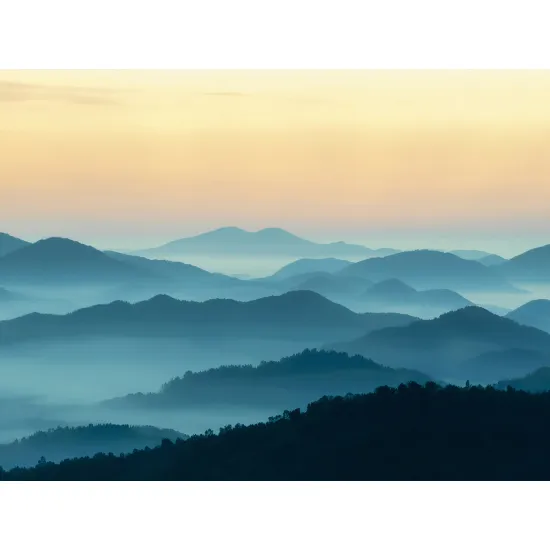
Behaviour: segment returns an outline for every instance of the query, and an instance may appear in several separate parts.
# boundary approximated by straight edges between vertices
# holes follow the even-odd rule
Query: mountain
[[[46,431],[40,431],[28,437],[20,439],[8,444],[0,444],[0,467],[7,469],[17,467],[28,467],[36,465],[41,457],[53,462],[58,462],[68,458],[92,456],[98,453],[129,453],[136,449],[159,446],[164,438],[174,441],[188,437],[176,431],[145,426],[113,425],[115,424],[91,425],[81,427],[60,427]]]
[[[510,308],[506,308],[489,304],[476,304],[483,308],[497,315],[504,316],[511,312]]]
[[[311,273],[334,273],[351,264],[352,262],[345,260],[333,258],[322,258],[316,259],[304,258],[290,263],[285,266],[272,275],[269,279],[276,279],[280,280],[299,275]]]
[[[306,410],[287,410],[263,423],[246,426],[239,424],[222,428],[215,435],[212,430],[174,443],[165,441],[158,447],[121,456],[108,455],[68,460],[58,464],[44,463],[30,469],[16,469],[2,473],[4,480],[53,481],[312,481],[550,481],[550,444],[548,438],[548,426],[550,422],[550,393],[529,394],[476,387],[464,388],[412,383],[395,388],[381,387],[373,393],[321,399],[309,405]]]
[[[396,314],[357,314],[315,293],[306,291],[295,291],[278,296],[274,296],[247,302],[219,299],[197,302],[180,301],[165,295],[159,295],[149,300],[132,304],[120,301],[81,309],[67,315],[52,315],[32,314],[0,323],[0,344],[6,344],[34,340],[68,339],[78,337],[151,337],[174,338],[196,337],[205,339],[258,338],[321,341],[334,335],[359,335],[367,331],[389,326],[399,326],[412,322],[414,317]]]
[[[505,377],[522,376],[546,364],[550,364],[550,353],[543,353],[538,351],[522,349],[506,349],[501,351],[493,351],[484,353],[463,362],[459,365],[457,370],[459,370],[463,379],[475,379],[477,383],[489,384]]]
[[[245,256],[250,255],[300,257],[315,257],[324,258],[328,256],[361,258],[394,253],[393,249],[387,249],[373,250],[361,245],[355,245],[342,242],[326,244],[320,244],[299,237],[279,228],[268,228],[254,232],[246,231],[236,227],[226,227],[192,237],[175,240],[159,247],[135,252],[138,255],[149,257],[163,257],[191,255]]]
[[[0,287],[0,303],[3,303],[17,301],[21,301],[26,299],[26,297],[22,294],[10,291],[4,288]]]
[[[417,369],[439,379],[454,380],[466,380],[460,369],[461,363],[487,352],[502,351],[513,349],[519,349],[550,354],[550,334],[531,327],[524,326],[510,320],[491,313],[479,307],[470,306],[459,310],[447,313],[435,319],[418,321],[402,327],[395,327],[374,331],[360,338],[347,343],[333,344],[325,347],[353,354],[360,354],[377,362],[395,367]],[[468,377],[474,382],[478,379],[468,372]],[[479,378],[484,380],[486,376],[482,373]]]
[[[397,279],[388,279],[372,285],[358,297],[369,311],[390,311],[408,313],[415,315],[435,317],[449,311],[473,305],[473,303],[454,291],[442,289],[419,291]]]
[[[543,367],[534,371],[523,377],[514,379],[502,380],[495,385],[495,388],[499,390],[505,390],[510,386],[516,390],[539,393],[540,392],[550,392],[550,367]]]
[[[20,284],[46,284],[87,283],[91,284],[143,278],[150,276],[147,272],[113,259],[92,247],[65,238],[47,238],[14,251],[0,259],[0,281],[8,281]]]
[[[487,252],[476,250],[452,250],[448,252],[463,259],[479,261],[481,259],[491,255],[489,252]]]
[[[107,402],[111,407],[152,408],[226,407],[230,406],[277,409],[304,406],[311,401],[325,395],[344,395],[348,393],[369,392],[381,385],[395,386],[412,381],[423,383],[429,381],[429,377],[419,372],[401,369],[396,370],[382,366],[360,356],[350,357],[346,354],[306,349],[302,352],[278,361],[263,362],[258,366],[225,366],[195,373],[188,371],[183,377],[174,379],[164,385],[158,393],[130,395]]]
[[[300,282],[295,286],[291,286],[295,290],[309,290],[320,294],[328,298],[343,296],[354,296],[359,294],[373,283],[360,277],[345,276],[336,274],[324,273],[318,274],[310,274],[311,276]],[[296,277],[292,277],[283,281],[288,283]]]
[[[159,294],[168,294],[174,297],[197,300],[228,295],[227,297],[237,297],[239,291],[245,292],[245,298],[250,299],[274,293],[269,291],[268,284],[254,281],[243,281],[237,278],[217,273],[212,273],[192,265],[174,261],[148,259],[142,257],[129,255],[111,251],[105,251],[106,256],[150,275],[148,277],[134,280],[130,282],[126,281],[115,287],[107,294],[107,299],[102,301],[124,300],[133,302],[147,300]]]
[[[398,279],[420,290],[444,288],[455,290],[512,292],[517,290],[501,276],[476,261],[462,259],[452,254],[428,250],[418,250],[414,251],[403,252],[382,258],[373,258],[351,264],[338,273],[353,276],[360,276],[378,282],[388,279]]]
[[[476,260],[477,262],[489,267],[499,265],[509,261],[501,256],[494,254],[489,254],[491,255],[484,256]]]
[[[540,247],[536,248],[514,257],[504,263],[493,267],[495,272],[513,281],[538,282],[550,281],[550,245]]]
[[[15,251],[25,247],[31,244],[21,239],[12,236],[6,233],[0,233],[0,258]]]
[[[541,299],[531,301],[516,309],[507,314],[506,317],[524,325],[528,325],[550,333],[550,300]]]

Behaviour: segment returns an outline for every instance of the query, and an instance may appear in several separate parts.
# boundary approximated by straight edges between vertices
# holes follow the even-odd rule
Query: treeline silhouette
[[[360,355],[350,356],[341,352],[306,349],[301,352],[277,361],[263,361],[256,367],[249,365],[230,365],[197,372],[187,371],[184,376],[175,378],[163,385],[158,393],[138,393],[107,401],[110,406],[168,408],[207,406],[244,406],[256,408],[269,408],[273,411],[304,406],[324,395],[344,395],[348,393],[367,393],[383,385],[394,386],[411,381],[422,383],[430,381],[430,377],[420,372],[406,369],[394,369],[380,365]]]
[[[550,393],[533,394],[514,390],[499,391],[492,387],[470,387],[442,386],[429,382],[423,386],[413,382],[397,388],[381,387],[371,394],[340,397],[325,397],[309,405],[306,411],[294,410],[252,426],[226,426],[216,436],[212,431],[174,442],[165,439],[159,447],[125,455],[99,454],[94,457],[67,460],[57,465],[44,462],[31,469],[15,469],[1,474],[5,480],[550,480]]]
[[[90,425],[73,427],[65,426],[37,432],[30,436],[22,438],[6,444],[0,444],[0,466],[6,469],[18,466],[34,466],[40,459],[42,464],[47,460],[58,462],[69,457],[93,456],[99,452],[128,453],[137,448],[142,449],[148,446],[157,446],[165,439],[175,440],[179,438],[186,439],[186,435],[174,430],[157,428],[150,426],[138,426],[110,424],[88,424]]]

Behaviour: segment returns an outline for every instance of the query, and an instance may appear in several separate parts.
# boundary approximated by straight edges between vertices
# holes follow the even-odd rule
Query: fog
[[[275,360],[320,343],[309,341],[250,340],[242,339],[237,340],[195,341],[182,339],[90,338],[73,341],[37,342],[9,347],[0,348],[0,369],[3,390],[25,395],[38,393],[63,402],[89,403],[132,392],[147,392],[157,390],[160,385],[173,377],[183,375],[187,370],[196,371],[232,364],[256,364],[263,360]]]
[[[282,411],[275,407],[189,407],[184,410],[113,408],[102,405],[101,401],[134,393],[157,392],[164,383],[189,371],[199,371],[226,365],[257,365],[262,361],[276,360],[310,348],[330,343],[306,339],[288,340],[243,338],[223,339],[214,333],[210,339],[168,338],[81,338],[62,341],[40,341],[0,347],[0,444],[50,428],[105,423],[158,426],[189,434],[199,433],[231,424],[263,421]],[[256,282],[247,285],[224,288],[188,286],[171,283],[166,287],[152,285],[52,286],[10,286],[8,290],[19,293],[24,299],[0,303],[0,320],[10,319],[33,312],[63,314],[85,307],[122,299],[132,302],[148,299],[164,291],[175,298],[199,301],[223,297],[246,301],[287,291],[284,284]],[[362,354],[389,367],[416,369],[442,382],[464,384],[468,378],[473,382],[494,383],[508,376],[525,374],[523,367],[510,363],[498,370],[490,363],[491,370],[476,377],[476,368],[485,366],[477,357],[488,351],[498,351],[500,347],[458,339],[435,350],[368,349]],[[269,276],[298,257],[231,257],[171,257],[206,269],[245,278]],[[550,284],[516,284],[524,293],[461,292],[462,296],[500,315],[535,299],[550,299]],[[333,294],[326,297],[358,313],[396,312],[431,320],[447,311],[446,307],[391,303],[370,304],[354,296]],[[535,357],[531,364],[539,366]]]

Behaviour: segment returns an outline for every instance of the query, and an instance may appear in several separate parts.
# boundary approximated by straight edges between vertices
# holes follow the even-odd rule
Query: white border
[[[544,0],[463,0],[459,1],[431,0],[201,0],[18,0],[0,3],[0,68],[29,69],[190,68],[448,68],[550,68],[549,3]]]
[[[550,38],[547,2],[385,0],[381,2],[255,0],[103,1],[16,0],[0,2],[0,69],[203,68],[550,68]],[[6,548],[104,549],[173,547],[262,549],[368,547],[379,549],[407,547],[456,549],[485,548],[541,548],[546,545],[546,484],[96,484],[1,484],[0,494],[1,539]]]
[[[2,541],[8,541],[6,548],[89,549],[191,548],[195,550],[217,548],[267,550],[333,548],[421,548],[453,550],[526,548],[533,550],[547,546],[545,497],[548,493],[548,484],[462,483],[166,483],[55,483],[35,484],[3,484],[0,489],[0,511],[2,519]]]

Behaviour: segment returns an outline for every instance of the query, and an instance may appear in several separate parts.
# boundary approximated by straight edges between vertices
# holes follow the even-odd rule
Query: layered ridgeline
[[[531,301],[507,314],[506,317],[521,324],[532,326],[550,333],[550,300],[541,299]]]
[[[502,263],[493,267],[494,272],[513,281],[524,282],[550,282],[550,244],[544,246],[529,250]]]
[[[335,273],[352,264],[351,261],[334,258],[321,258],[315,259],[307,258],[303,258],[290,263],[281,268],[272,275],[265,279],[269,279],[281,281],[289,278],[306,274],[310,275],[316,273],[321,273],[328,274]]]
[[[442,388],[432,382],[424,387],[414,384],[393,389],[382,386],[372,394],[321,399],[309,405],[306,411],[286,411],[264,423],[248,426],[224,427],[217,436],[211,431],[173,444],[168,441],[152,450],[137,451],[125,456],[107,455],[65,461],[58,465],[45,463],[29,470],[17,469],[2,474],[4,480],[225,480],[248,481],[292,480],[339,481],[381,480],[385,481],[434,480],[550,480],[550,440],[547,433],[550,420],[550,393],[530,394],[476,387],[460,388],[449,386]]]
[[[258,366],[225,366],[200,372],[188,372],[182,377],[174,379],[164,385],[158,393],[134,394],[108,401],[104,404],[113,407],[138,408],[177,408],[224,407],[233,406],[275,410],[286,408],[302,407],[324,395],[340,395],[369,392],[382,385],[393,386],[412,381],[423,383],[429,380],[428,376],[413,370],[387,368],[361,356],[351,357],[344,353],[310,350],[277,361],[263,362]]]
[[[69,239],[53,237],[20,247],[0,258],[0,282],[14,283],[18,285],[29,284],[35,285],[54,284],[60,285],[73,284],[91,285],[119,283],[177,281],[181,283],[215,283],[233,281],[230,277],[214,274],[190,265],[177,262],[162,262],[111,252],[102,252],[92,247]]]
[[[523,377],[513,379],[503,380],[496,384],[495,388],[502,390],[506,390],[510,387],[516,390],[539,393],[538,392],[550,392],[550,366],[549,366],[540,368],[529,374]],[[550,365],[550,361],[547,363]]]
[[[200,302],[181,301],[165,295],[160,295],[146,301],[133,304],[121,301],[81,309],[66,315],[31,314],[16,319],[0,322],[0,346],[31,341],[61,339],[65,341],[78,337],[155,337],[170,338],[197,337],[210,340],[218,340],[226,338],[257,338],[322,341],[339,335],[351,337],[384,327],[407,325],[416,319],[407,315],[370,313],[358,314],[315,293],[306,291],[297,291],[247,302],[224,299],[217,299]]]
[[[17,292],[10,291],[4,288],[0,287],[0,303],[6,303],[20,301],[24,301],[28,299],[24,294]]]
[[[291,289],[298,290],[309,290],[320,294],[329,298],[352,298],[359,297],[372,283],[365,278],[326,273],[319,273],[315,274],[310,274],[307,277],[304,275],[293,277],[284,281]]]
[[[207,255],[226,256],[247,256],[251,255],[272,256],[301,257],[311,258],[340,257],[364,258],[376,256],[382,256],[394,253],[395,249],[371,249],[363,246],[339,242],[327,244],[316,243],[299,237],[279,228],[269,228],[254,232],[248,231],[235,227],[226,227],[195,236],[176,240],[155,248],[138,251],[134,252],[139,255],[148,257],[193,256]]]
[[[491,253],[485,251],[477,250],[453,249],[455,250],[445,251],[464,259],[469,260],[479,261],[491,255]],[[437,251],[443,252],[441,249]]]
[[[360,276],[378,283],[387,279],[397,279],[419,290],[438,289],[449,289],[457,291],[510,292],[519,291],[509,283],[506,278],[495,270],[472,260],[466,260],[452,254],[429,250],[417,250],[395,254],[382,258],[373,258],[351,264],[338,273],[350,276]]]
[[[525,355],[518,354],[518,350],[539,354],[542,367],[550,353],[550,334],[515,322],[491,313],[483,308],[471,306],[445,314],[435,319],[417,321],[403,327],[394,327],[372,332],[360,338],[345,343],[333,344],[326,347],[352,354],[360,354],[380,363],[402,368],[417,369],[439,379],[488,383],[494,383],[508,376],[522,376],[533,370],[533,363],[524,364]],[[509,354],[513,356],[511,361],[494,361],[494,352],[499,352],[504,356]],[[471,369],[471,361],[476,358],[475,367]]]
[[[91,457],[98,453],[113,453],[118,454],[131,452],[135,449],[159,446],[164,438],[174,441],[188,437],[176,431],[167,429],[161,429],[149,426],[136,426],[109,424],[90,425],[78,427],[61,427],[39,432],[7,444],[0,444],[0,467],[6,469],[17,467],[27,467],[36,465],[41,459],[56,462],[69,458],[89,456]]]
[[[0,232],[0,258],[15,251],[25,247],[30,244],[28,242],[8,234]]]
[[[397,279],[388,279],[372,285],[359,295],[358,299],[365,309],[371,311],[404,312],[421,317],[434,317],[450,311],[474,305],[473,303],[456,292],[445,289],[436,289],[419,291]]]
[[[488,255],[483,257],[476,260],[477,261],[482,264],[489,267],[503,264],[508,261],[508,260],[503,257],[499,255],[494,254],[490,254]]]

